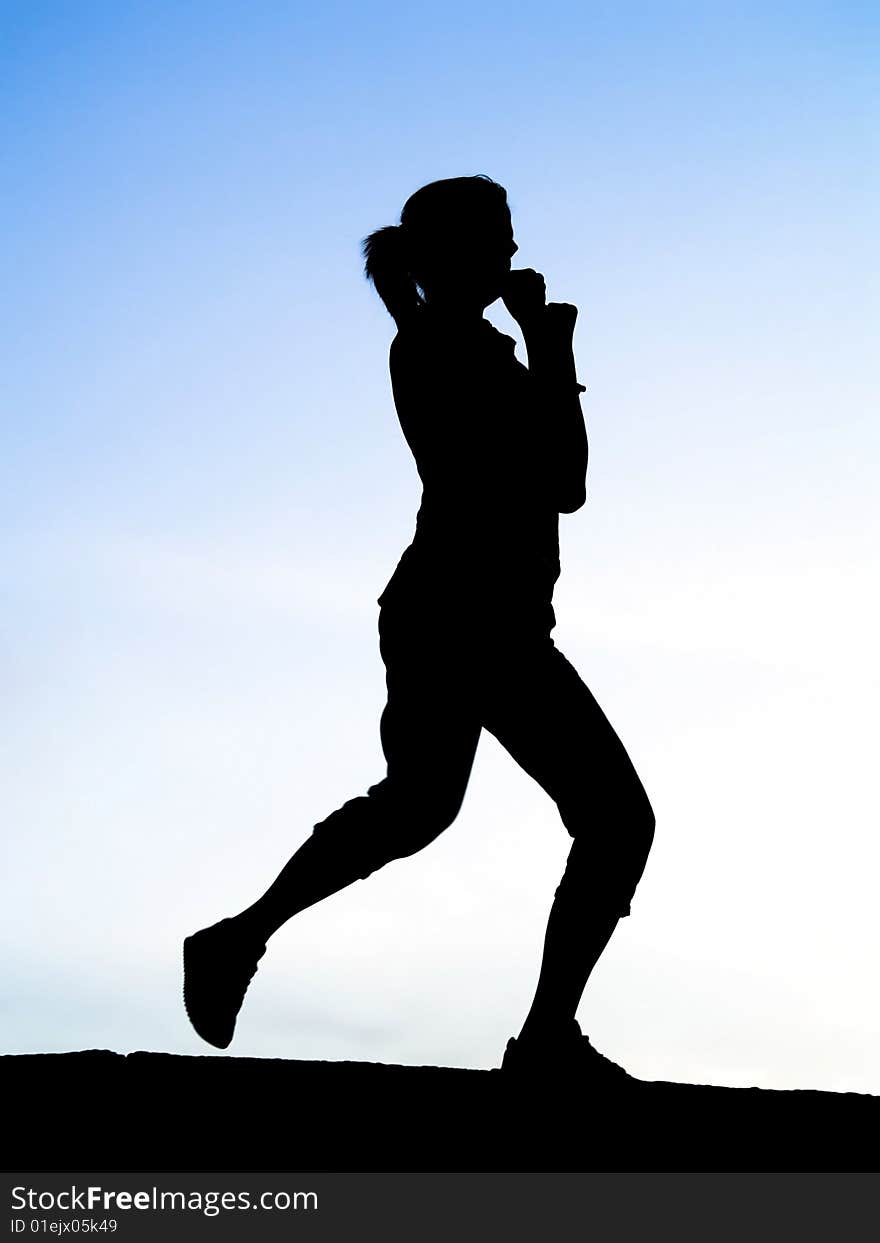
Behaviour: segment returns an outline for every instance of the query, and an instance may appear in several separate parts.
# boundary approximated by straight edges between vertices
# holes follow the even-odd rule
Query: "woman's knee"
[[[565,871],[556,893],[592,913],[593,917],[601,918],[610,911],[619,918],[630,914],[630,905],[643,874],[653,841],[655,825],[654,814],[646,798],[629,810],[626,818],[585,825],[582,820],[576,825]]]
[[[619,813],[619,821],[630,843],[630,851],[644,863],[653,844],[656,825],[656,818],[651,804],[641,783],[637,779],[621,802]]]
[[[654,839],[656,824],[656,818],[653,808],[643,787],[639,784],[639,793],[634,802],[631,818],[635,831],[641,836],[645,846],[645,855],[649,851]]]
[[[431,843],[454,822],[461,808],[464,794],[451,791],[437,792],[423,791],[400,791],[396,797],[393,815],[389,819],[393,826],[390,830],[396,857],[407,857],[416,853]]]
[[[583,834],[594,835],[616,825],[615,836],[620,835],[628,844],[629,851],[647,856],[654,839],[656,820],[652,806],[638,777],[624,782],[605,785],[599,793],[594,789],[587,789],[576,798],[560,801],[557,805],[565,827],[574,839]]]
[[[441,791],[404,786],[388,779],[370,788],[367,795],[353,799],[313,828],[313,836],[332,842],[338,848],[364,857],[371,870],[395,859],[413,855],[436,839],[456,818],[463,800],[463,791]]]

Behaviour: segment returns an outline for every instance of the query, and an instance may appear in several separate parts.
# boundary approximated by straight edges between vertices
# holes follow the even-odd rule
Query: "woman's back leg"
[[[466,789],[481,728],[461,667],[444,646],[405,632],[392,641],[386,635],[382,647],[387,671],[388,701],[382,715],[380,731],[388,774],[364,795],[350,800],[320,823],[282,869],[267,891],[246,910],[187,938],[184,947],[184,998],[190,1019],[201,1036],[221,1048],[229,1044],[247,987],[270,937],[294,915],[361,879],[390,861],[415,853],[437,837],[455,819]]]

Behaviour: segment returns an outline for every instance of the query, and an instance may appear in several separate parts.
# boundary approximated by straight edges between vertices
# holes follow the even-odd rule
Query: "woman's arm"
[[[549,425],[546,429],[549,461],[557,507],[561,513],[574,512],[584,504],[586,494],[585,485],[588,460],[588,442],[580,401],[583,386],[578,384],[573,351],[573,332],[578,309],[569,303],[544,303],[544,281],[540,275],[530,270],[512,271],[509,287],[504,297],[505,304],[522,329],[528,354],[529,368],[540,394],[542,412]]]
[[[551,467],[555,477],[557,507],[561,513],[573,513],[584,504],[586,497],[586,477],[588,462],[588,442],[580,400],[583,388],[577,381],[572,342],[572,335],[577,309],[567,304],[550,303],[545,308],[544,317],[524,330],[530,370],[540,391],[542,412],[547,421]]]

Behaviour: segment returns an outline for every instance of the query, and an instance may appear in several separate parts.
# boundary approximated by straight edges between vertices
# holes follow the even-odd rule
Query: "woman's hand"
[[[578,314],[578,309],[575,305],[566,303],[547,303],[545,310],[544,319],[548,332],[553,336],[571,343]]]
[[[510,271],[502,297],[505,307],[520,326],[525,336],[530,337],[538,336],[552,341],[555,347],[562,345],[571,345],[578,309],[572,304],[551,302],[547,304],[545,280],[542,274],[531,269],[516,269]]]
[[[532,269],[513,269],[508,276],[502,294],[502,299],[507,310],[524,331],[542,316],[546,309],[546,290],[544,276]]]

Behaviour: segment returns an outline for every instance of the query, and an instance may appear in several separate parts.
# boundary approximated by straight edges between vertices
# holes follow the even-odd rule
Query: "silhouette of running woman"
[[[559,573],[558,516],[579,510],[585,499],[587,444],[572,346],[577,307],[545,301],[544,277],[532,270],[510,270],[515,245],[505,189],[483,175],[432,182],[409,197],[398,225],[376,230],[364,241],[365,270],[398,326],[389,354],[395,408],[424,486],[414,536],[379,600],[379,634],[389,696],[379,725],[388,775],[318,824],[263,896],[240,914],[196,933],[184,941],[184,1001],[198,1034],[218,1048],[228,1047],[246,990],[270,937],[291,917],[389,862],[419,852],[452,823],[461,805],[482,728],[488,729],[553,799],[573,843],[550,911],[537,990],[519,1036],[509,1040],[501,1067],[508,1072],[561,1071],[627,1077],[583,1036],[574,1017],[587,980],[621,916],[627,915],[652,842],[655,823],[649,801],[622,744],[594,698],[553,642],[552,592]],[[484,320],[483,311],[500,297],[522,330],[528,354],[528,369],[514,355],[515,343]]]

